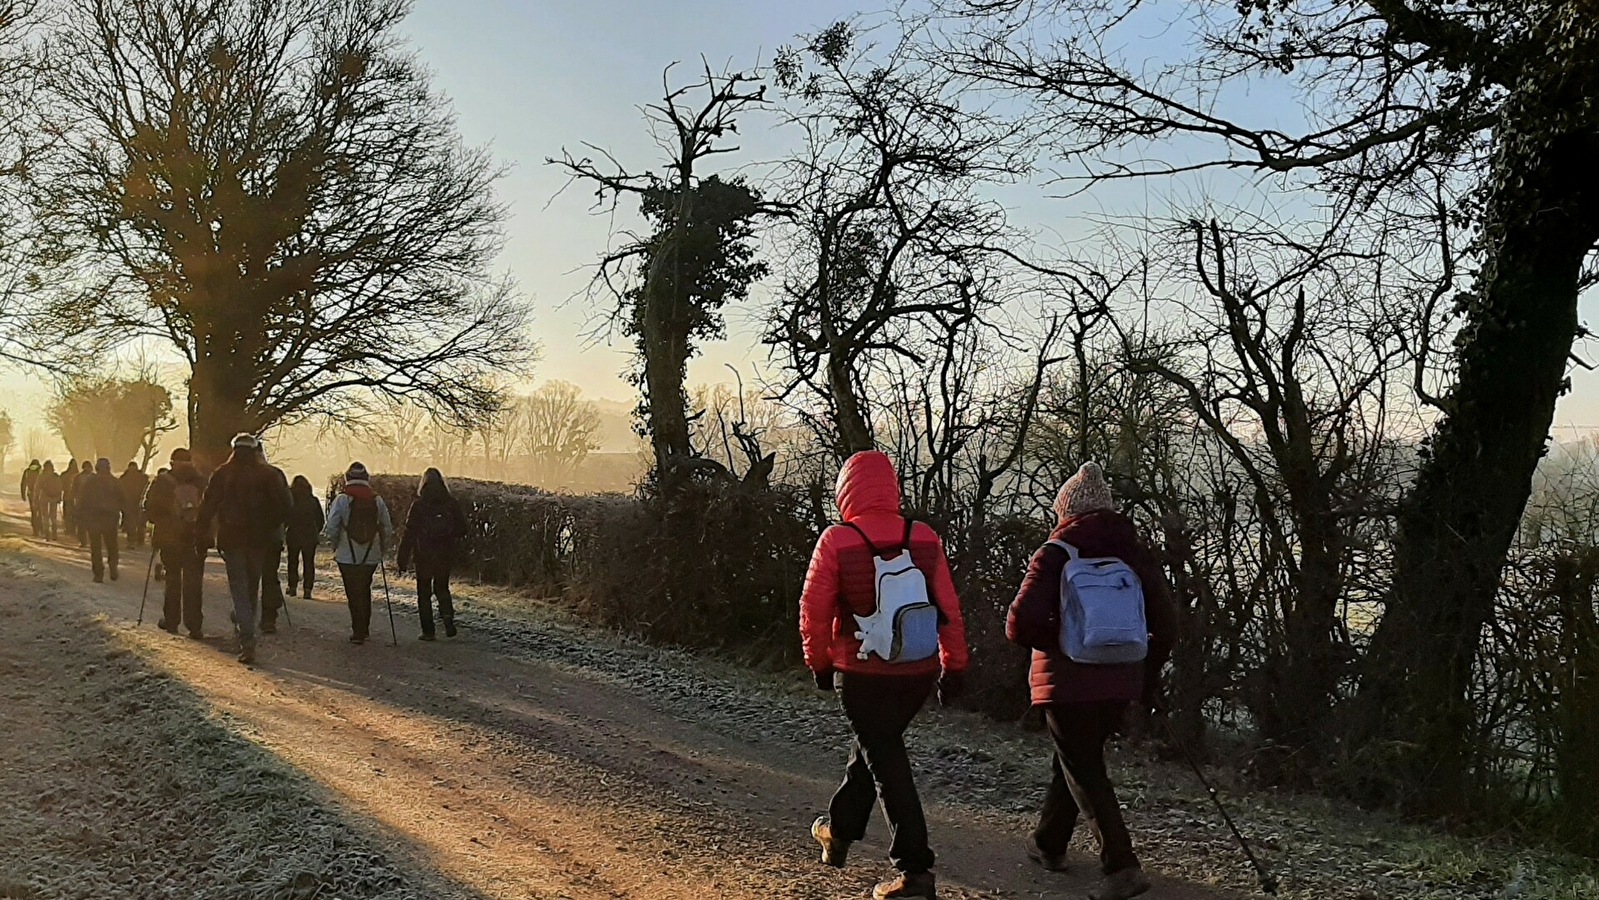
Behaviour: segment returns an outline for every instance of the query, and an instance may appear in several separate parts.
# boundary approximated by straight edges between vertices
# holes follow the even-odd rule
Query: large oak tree
[[[48,45],[53,65],[45,98],[59,142],[40,177],[42,211],[53,238],[79,264],[73,290],[60,298],[53,321],[59,332],[167,341],[191,364],[188,418],[194,448],[215,459],[233,434],[319,415],[341,415],[357,391],[408,399],[465,423],[496,409],[501,399],[487,377],[530,362],[524,304],[511,286],[488,271],[501,245],[502,210],[491,193],[497,170],[484,152],[462,146],[449,108],[396,32],[411,4],[402,0],[68,0]]]

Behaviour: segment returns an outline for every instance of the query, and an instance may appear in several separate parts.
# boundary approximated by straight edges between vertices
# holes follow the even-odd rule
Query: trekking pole
[[[1204,774],[1197,762],[1186,747],[1178,738],[1168,716],[1163,713],[1157,716],[1162,720],[1169,739],[1177,748],[1206,790],[1248,860],[1253,866],[1263,892],[1275,896],[1278,890],[1278,880],[1257,857],[1223,804],[1216,789]]]
[[[145,581],[143,594],[136,624],[136,627],[142,627],[142,616],[146,605],[153,567],[156,555],[156,549],[152,543],[152,548],[149,563],[147,567],[147,576]]]
[[[393,646],[398,647],[397,630],[392,605],[392,599],[389,588],[384,558],[385,552],[380,530],[378,538],[380,546],[380,570],[382,574],[386,604],[391,625],[391,633],[393,640]]]

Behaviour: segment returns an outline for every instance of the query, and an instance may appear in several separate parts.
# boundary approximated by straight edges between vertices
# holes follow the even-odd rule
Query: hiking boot
[[[359,645],[364,643],[366,640],[366,636],[356,635],[351,635],[348,639],[350,643]]]
[[[876,885],[873,891],[874,900],[892,900],[892,898],[927,898],[927,900],[936,900],[936,887],[934,874],[930,872],[921,873],[903,873],[894,879]]]
[[[422,632],[419,638],[421,640],[431,642],[436,640],[435,632],[430,630]]]
[[[1069,868],[1066,853],[1051,854],[1041,848],[1035,837],[1029,837],[1026,842],[1026,853],[1028,858],[1047,871],[1056,872],[1066,872]]]
[[[310,587],[305,587],[303,594],[303,599],[310,600],[312,599],[312,593]]]
[[[242,648],[238,660],[242,663],[248,665],[253,665],[256,661],[256,649],[253,643],[249,644],[245,644]]]
[[[1134,867],[1122,870],[1106,877],[1103,883],[1088,894],[1089,900],[1128,900],[1144,893],[1150,889],[1151,885],[1150,881],[1140,868]]]
[[[266,634],[275,634],[277,631],[275,620],[271,621],[263,621],[260,626],[261,633]]]
[[[118,568],[112,568],[109,572],[109,576],[111,581],[117,581],[119,577]]]
[[[851,842],[834,838],[832,834],[830,824],[825,815],[816,819],[811,828],[811,834],[821,846],[822,850],[821,860],[824,865],[840,869],[845,867]]]
[[[188,637],[193,640],[199,641],[203,641],[205,638],[203,631],[196,629],[188,631]]]
[[[104,583],[104,578],[101,573],[94,573],[93,576],[93,583]]]
[[[444,622],[446,636],[452,638],[457,636],[457,629],[452,619],[446,619]]]
[[[179,632],[177,625],[167,623],[164,619],[158,622],[158,627],[163,630],[176,636]]]

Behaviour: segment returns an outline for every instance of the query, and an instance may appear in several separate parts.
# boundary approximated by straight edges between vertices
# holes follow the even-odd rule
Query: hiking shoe
[[[310,600],[312,599],[312,594],[310,588],[305,588],[303,595],[303,599]]]
[[[93,583],[104,583],[104,578],[102,574],[97,573],[93,575]]]
[[[453,620],[446,620],[444,624],[446,636],[451,638],[456,637],[458,632]]]
[[[366,636],[355,635],[351,635],[348,639],[350,643],[359,645],[364,643],[366,640]]]
[[[277,631],[275,621],[263,621],[260,626],[261,633],[266,634],[275,634]]]
[[[431,642],[436,640],[436,634],[432,631],[423,631],[420,636],[419,639],[423,641],[427,641]]]
[[[109,573],[110,580],[117,581],[119,577],[118,569],[112,568]]]
[[[252,645],[244,645],[238,658],[239,662],[248,665],[253,665],[256,661],[256,648]]]
[[[892,900],[892,898],[927,898],[927,900],[936,900],[936,887],[934,874],[930,872],[921,873],[903,873],[894,879],[876,885],[873,891],[874,900]]]
[[[1128,900],[1144,893],[1150,889],[1151,885],[1150,881],[1140,868],[1134,867],[1122,870],[1106,877],[1103,883],[1088,894],[1089,900]]]
[[[205,636],[203,632],[199,630],[190,630],[188,633],[188,637],[193,640],[200,641],[204,640]]]
[[[176,635],[180,632],[176,624],[169,625],[165,620],[158,622],[158,627],[171,634]]]
[[[1069,870],[1066,853],[1052,854],[1042,849],[1035,838],[1029,837],[1026,842],[1026,853],[1028,858],[1047,871],[1056,872],[1065,872]]]
[[[827,816],[817,817],[811,828],[811,834],[821,846],[822,850],[821,860],[824,865],[840,869],[845,867],[851,842],[834,838]]]

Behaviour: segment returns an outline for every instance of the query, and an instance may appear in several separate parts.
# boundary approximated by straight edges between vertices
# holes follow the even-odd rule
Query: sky
[[[604,314],[582,295],[594,262],[610,244],[613,228],[636,222],[631,207],[615,220],[595,210],[592,190],[573,185],[544,160],[567,148],[582,156],[584,141],[605,148],[633,169],[655,166],[660,158],[637,108],[662,96],[662,69],[673,61],[686,79],[704,58],[716,69],[769,64],[777,48],[834,21],[888,5],[878,0],[419,0],[404,29],[438,89],[452,100],[465,142],[487,147],[508,170],[497,191],[509,210],[506,247],[499,265],[514,276],[535,305],[534,331],[544,350],[534,381],[556,378],[574,382],[589,396],[632,402],[625,341],[593,335]],[[1016,198],[1015,222],[1050,234],[1071,234],[1083,214],[1097,208],[1144,209],[1159,217],[1171,208],[1159,185],[1129,184],[1073,204],[1047,198],[1042,191],[1011,189],[1005,198]],[[708,345],[690,368],[690,382],[731,382],[730,365],[751,382],[767,356],[757,339],[759,297],[729,313],[730,340]],[[0,404],[22,420],[35,418],[49,395],[45,383],[15,371],[0,374]],[[1599,426],[1599,374],[1578,370],[1573,375],[1575,390],[1561,403],[1557,424]],[[751,162],[776,155],[786,139],[758,114],[744,123],[744,152],[727,160]],[[1153,30],[1128,52],[1157,56],[1170,36]],[[1583,305],[1584,320],[1592,319],[1599,298],[1591,293]],[[1251,102],[1284,108],[1283,97],[1255,96]]]

